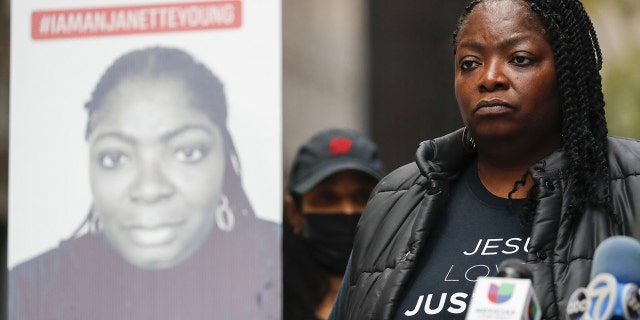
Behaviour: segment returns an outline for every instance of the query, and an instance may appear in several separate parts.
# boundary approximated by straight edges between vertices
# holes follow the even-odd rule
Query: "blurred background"
[[[413,160],[415,149],[420,141],[439,136],[462,126],[453,92],[453,63],[451,47],[451,34],[467,0],[412,0],[400,2],[391,0],[282,0],[283,64],[283,167],[286,181],[291,161],[298,146],[316,132],[331,127],[351,128],[368,135],[379,144],[383,160],[388,171]],[[610,134],[640,138],[640,65],[636,62],[640,54],[640,0],[582,0],[595,23],[604,56],[603,81]],[[7,207],[7,156],[8,152],[10,8],[9,0],[0,0],[0,250],[6,249]],[[0,253],[0,260],[6,267],[6,254]]]

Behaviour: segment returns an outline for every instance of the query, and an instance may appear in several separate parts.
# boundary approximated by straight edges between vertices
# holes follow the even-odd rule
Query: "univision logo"
[[[488,297],[491,302],[499,304],[506,302],[510,299],[513,293],[515,286],[514,284],[504,283],[498,285],[491,283],[489,290]]]

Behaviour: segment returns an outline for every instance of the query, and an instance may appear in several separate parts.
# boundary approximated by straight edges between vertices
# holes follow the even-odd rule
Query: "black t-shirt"
[[[398,307],[395,318],[404,320],[425,319],[464,319],[476,279],[483,276],[495,276],[499,263],[508,258],[525,258],[528,238],[524,230],[520,225],[519,220],[523,200],[510,200],[493,195],[482,185],[477,172],[477,163],[473,162],[453,188],[447,213],[439,219],[427,241],[427,246],[419,258],[414,276]]]

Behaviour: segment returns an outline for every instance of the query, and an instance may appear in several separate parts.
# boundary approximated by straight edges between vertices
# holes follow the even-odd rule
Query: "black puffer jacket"
[[[460,130],[443,137],[421,143],[417,153],[417,161],[398,169],[383,179],[375,189],[359,224],[349,274],[348,293],[339,297],[342,313],[332,319],[392,319],[414,267],[435,219],[444,212],[451,184],[468,164],[472,155],[463,150]],[[609,138],[609,163],[612,177],[611,188],[614,211],[620,221],[604,213],[588,209],[572,229],[565,213],[573,186],[562,173],[565,163],[561,152],[555,152],[531,168],[532,175],[539,183],[539,200],[531,235],[528,260],[534,274],[534,285],[541,304],[544,319],[563,319],[568,298],[575,289],[588,284],[594,250],[601,241],[612,235],[628,235],[640,239],[640,142],[631,139]]]

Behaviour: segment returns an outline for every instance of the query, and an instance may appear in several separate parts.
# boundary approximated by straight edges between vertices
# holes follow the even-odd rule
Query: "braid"
[[[519,0],[526,2],[542,22],[546,37],[552,47],[554,55],[561,107],[563,146],[564,153],[568,163],[565,174],[571,182],[574,191],[567,207],[569,217],[575,221],[586,207],[590,206],[601,209],[615,218],[612,208],[610,190],[610,176],[607,155],[607,131],[600,71],[602,67],[602,54],[594,27],[580,0]],[[474,0],[469,4],[461,17],[453,34],[454,54],[458,34],[472,10],[483,0]],[[536,207],[535,200],[535,192],[530,192],[528,196],[530,206],[526,204],[521,220],[529,225],[532,221]],[[514,185],[514,191],[523,184],[519,179]]]
[[[534,178],[533,184],[522,207],[522,213],[520,216],[520,224],[525,227],[531,226],[533,222],[533,214],[535,213],[536,205],[536,201],[538,193],[538,182]],[[519,189],[517,188],[524,186],[527,182],[527,178],[532,174],[528,169],[518,181],[513,184],[513,188],[509,192],[508,196],[509,200],[509,205],[507,209],[512,213],[514,212],[513,205],[513,195]]]
[[[536,200],[537,199],[539,182],[533,178],[533,186],[530,188],[524,203],[522,213],[520,217],[520,223],[524,228],[528,227],[532,225],[535,211],[537,203]],[[528,169],[523,175],[520,180],[516,181],[512,189],[508,194],[509,204],[508,208],[509,212],[514,212],[513,205],[513,200],[512,196],[518,189],[520,187],[525,185],[529,176],[531,176],[531,173]]]
[[[540,0],[525,0],[542,21],[549,41],[554,51],[556,68],[562,112],[562,132],[564,139],[563,148],[568,161],[567,174],[573,184],[574,191],[568,207],[569,217],[575,220],[588,205],[602,209],[609,214],[613,214],[611,207],[607,153],[607,132],[600,72],[602,65],[602,56],[595,30],[582,4],[577,0],[562,0],[558,1]]]

